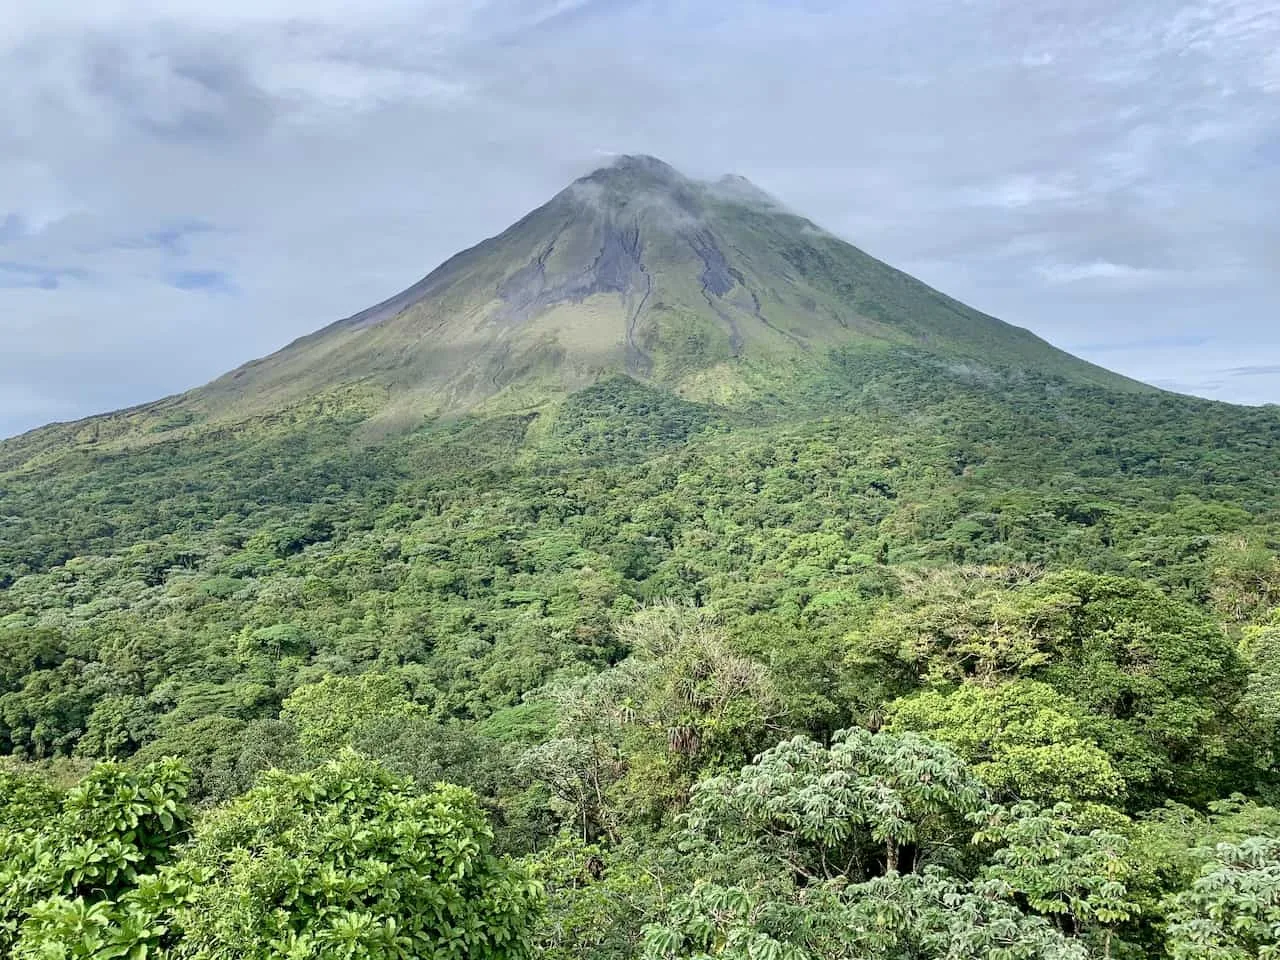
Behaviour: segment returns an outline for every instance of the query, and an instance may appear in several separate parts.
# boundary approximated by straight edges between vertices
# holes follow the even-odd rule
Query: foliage
[[[1235,712],[1245,681],[1244,665],[1221,629],[1209,617],[1139,581],[1078,571],[1067,571],[1032,579],[1012,591],[1003,586],[955,589],[953,582],[929,580],[904,608],[893,610],[884,624],[875,621],[852,641],[859,666],[899,678],[900,690],[957,682],[994,683],[1023,678],[1040,680],[1101,721],[1092,724],[1099,745],[1113,758],[1116,770],[1136,792],[1210,799],[1232,779],[1242,746],[1235,737],[1243,712]]]
[[[1062,802],[1049,809],[1039,809],[1033,804],[1018,804],[1009,810],[997,810],[975,835],[975,842],[998,845],[983,873],[1007,897],[1017,897],[1032,910],[1053,920],[1066,934],[1075,937],[1088,934],[1105,942],[1105,953],[1110,954],[1110,939],[1115,926],[1133,918],[1138,908],[1126,885],[1131,871],[1126,859],[1127,842],[1124,836],[1096,820],[1120,818],[1079,811]]]
[[[529,954],[528,930],[539,903],[537,884],[490,851],[491,832],[471,794],[450,786],[420,794],[368,761],[349,757],[301,775],[269,774],[260,786],[199,820],[191,840],[179,843],[188,810],[180,804],[184,773],[176,764],[156,765],[136,775],[102,764],[64,798],[53,845],[40,825],[0,837],[0,849],[6,856],[2,935],[14,958],[198,957],[202,960],[285,956],[302,958],[523,957]]]
[[[673,835],[630,837],[616,845],[589,844],[571,833],[562,834],[531,858],[531,869],[546,891],[547,905],[535,935],[541,953],[552,960],[568,960],[579,957],[636,957],[639,953],[647,925],[663,917],[669,891],[691,881],[694,872]]]
[[[537,903],[536,886],[520,872],[490,852],[491,832],[471,794],[448,786],[421,795],[368,761],[353,758],[332,762],[308,774],[268,774],[262,784],[203,821],[174,872],[192,882],[191,898],[175,915],[183,935],[176,956],[244,958],[291,957],[522,957],[528,954],[527,927]]]
[[[1176,960],[1240,960],[1276,957],[1280,952],[1280,840],[1256,837],[1237,844],[1219,844],[1190,888],[1173,895],[1168,906],[1170,955]]]
[[[185,802],[189,772],[179,763],[166,760],[135,771],[113,763],[100,764],[75,787],[58,796],[44,784],[7,781],[15,789],[5,799],[4,827],[0,827],[0,950],[22,958],[61,956],[125,956],[109,950],[135,942],[153,942],[164,934],[141,910],[139,899],[154,894],[154,889],[140,890],[141,881],[170,860],[173,848],[185,831],[192,813]],[[63,954],[60,949],[80,951]]]
[[[912,734],[872,733],[857,729],[839,732],[829,749],[801,736],[766,751],[741,772],[713,778],[699,785],[690,817],[693,828],[705,834],[752,844],[762,840],[800,876],[815,879],[867,876],[913,870],[937,858],[962,830],[963,817],[983,807],[983,789],[960,759],[946,747]]]
[[[595,675],[550,685],[544,694],[555,703],[556,727],[550,739],[525,751],[519,767],[530,778],[547,786],[566,817],[588,842],[603,834],[616,841],[622,820],[661,817],[664,809],[684,807],[696,777],[746,757],[775,731],[781,705],[765,668],[731,649],[720,627],[705,611],[665,603],[641,611],[617,629],[619,638],[632,652],[623,664]]]
[[[887,730],[913,730],[950,745],[972,766],[974,774],[1001,797],[1052,802],[1064,800],[1113,800],[1123,795],[1125,783],[1090,728],[1099,729],[1106,725],[1094,720],[1071,699],[1040,681],[1014,680],[991,686],[968,682],[951,691],[928,690],[893,702],[886,709]]]
[[[50,780],[36,772],[24,770],[16,766],[12,768],[0,767],[0,830],[17,830],[43,821],[57,814],[62,794]]]
[[[922,874],[891,874],[844,888],[823,885],[808,891],[794,902],[779,902],[742,889],[703,885],[675,903],[669,922],[648,927],[643,956],[648,960],[717,956],[739,960],[896,960],[903,957],[934,957],[949,960],[1082,960],[1088,955],[1082,945],[1062,936],[1044,921],[1021,913],[1014,904],[1000,897],[990,884],[970,887],[930,870]]]
[[[319,757],[331,756],[349,743],[352,734],[371,719],[386,718],[395,721],[409,720],[420,712],[408,697],[404,678],[388,674],[371,673],[352,677],[333,675],[298,688],[282,704],[280,718],[296,730],[300,744],[307,751]]]
[[[1164,394],[1119,391],[1044,369],[903,347],[819,354],[745,398],[706,380],[722,407],[618,377],[566,398],[530,395],[508,407],[374,431],[371,391],[335,389],[233,422],[144,408],[0,445],[0,754],[2,951],[15,956],[218,955],[321,955],[395,955],[407,937],[439,938],[429,898],[475,906],[464,930],[504,930],[513,954],[540,949],[557,960],[696,955],[1016,957],[1262,955],[1268,943],[1223,921],[1242,892],[1264,888],[1276,825],[1279,663],[1276,575],[1280,528],[1280,420],[1273,410],[1242,410]],[[425,841],[402,857],[395,838],[439,823],[465,847],[478,889],[438,873],[451,855]],[[497,854],[523,854],[548,891],[547,911],[535,920],[526,878]],[[798,264],[843,285],[828,255],[787,249]],[[152,805],[173,802],[171,831]]]

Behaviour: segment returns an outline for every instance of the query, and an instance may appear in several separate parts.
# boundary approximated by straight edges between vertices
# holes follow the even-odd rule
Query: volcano
[[[1073,357],[1027,331],[972,309],[875,258],[802,217],[741,176],[696,181],[652,156],[627,156],[574,182],[500,234],[457,254],[402,292],[182,395],[72,424],[57,425],[0,445],[0,467],[19,465],[64,444],[118,447],[189,437],[263,419],[299,423],[337,410],[363,423],[363,437],[402,433],[433,419],[537,410],[591,385],[619,375],[687,401],[731,409],[781,403],[812,404],[813,384],[846,381],[849,356],[906,355],[942,370],[1051,378],[1066,385],[1132,393],[1155,390]]]
[[[652,156],[628,156],[573,183],[502,233],[453,257],[407,289],[375,306],[325,327],[188,395],[200,415],[221,418],[278,408],[342,385],[359,386],[381,417],[412,422],[425,415],[474,410],[522,408],[619,373],[662,387],[694,401],[735,405],[821,369],[832,351],[907,346],[940,356],[1054,374],[1070,380],[1129,390],[1138,385],[1058,350],[1029,332],[973,310],[880,261],[792,212],[740,176],[709,182],[693,180]]]

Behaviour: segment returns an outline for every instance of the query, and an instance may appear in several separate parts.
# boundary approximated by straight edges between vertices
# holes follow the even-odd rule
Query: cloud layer
[[[217,5],[189,0],[44,1],[0,14],[0,338],[0,434],[178,392],[405,287],[454,251],[502,228],[612,152],[651,152],[698,176],[739,172],[820,224],[960,298],[1112,368],[1177,389],[1244,402],[1280,402],[1280,10],[1272,0],[912,0],[686,3],[670,0],[235,0]]]

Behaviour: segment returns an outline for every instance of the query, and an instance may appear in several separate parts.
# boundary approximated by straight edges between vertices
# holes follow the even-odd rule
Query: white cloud
[[[491,4],[469,0],[327,0],[223,0],[217,4],[197,0],[98,0],[90,5],[71,0],[43,0],[39,3],[15,4],[7,7],[0,16],[3,33],[13,43],[33,34],[86,30],[114,30],[154,24],[173,25],[194,30],[226,29],[247,26],[302,24],[323,24],[345,29],[359,29],[360,24],[379,24],[393,21],[419,20],[442,31],[460,29],[475,13]]]
[[[1050,182],[1034,176],[1020,175],[978,188],[962,191],[962,196],[976,206],[991,206],[1013,210],[1059,204],[1074,199],[1077,195],[1077,191],[1061,183]]]
[[[1141,284],[1157,282],[1163,275],[1163,271],[1154,270],[1106,261],[1096,261],[1087,263],[1064,264],[1060,263],[1041,265],[1036,270],[1043,279],[1052,284],[1067,284],[1091,281],[1111,281],[1129,284]]]
[[[1057,58],[1052,52],[1046,51],[1041,51],[1034,53],[1028,53],[1023,55],[1020,60],[1021,65],[1031,69],[1044,67],[1054,63]]]
[[[386,104],[420,101],[452,102],[464,97],[467,89],[465,83],[423,71],[416,71],[349,63],[318,57],[314,59],[264,64],[254,76],[264,91],[284,100],[296,100],[307,114],[317,113],[324,118],[332,118],[332,111],[370,110]]]

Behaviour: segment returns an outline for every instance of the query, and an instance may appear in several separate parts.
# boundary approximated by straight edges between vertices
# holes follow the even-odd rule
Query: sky
[[[1170,389],[1241,403],[1280,402],[1280,5],[1271,0],[446,0],[9,0],[0,3],[0,408],[0,436],[178,393],[401,290],[454,252],[492,235],[616,153],[652,153],[694,176],[743,175],[815,222],[944,291],[1095,362]]]

